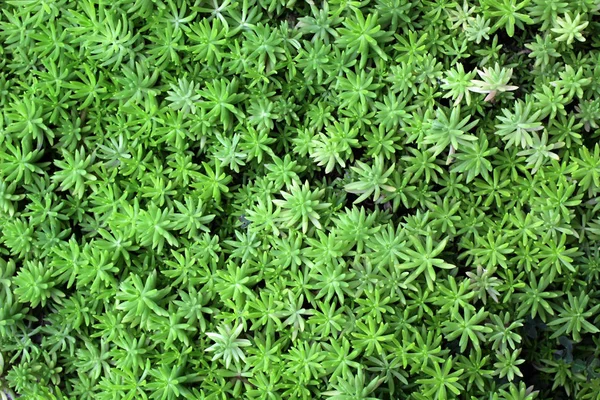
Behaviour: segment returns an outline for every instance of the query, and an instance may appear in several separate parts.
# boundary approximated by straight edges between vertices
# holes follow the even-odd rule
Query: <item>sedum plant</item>
[[[599,4],[597,0],[117,0],[6,0],[0,15],[0,400],[229,399],[323,399],[494,400],[597,399],[600,388],[600,97]]]

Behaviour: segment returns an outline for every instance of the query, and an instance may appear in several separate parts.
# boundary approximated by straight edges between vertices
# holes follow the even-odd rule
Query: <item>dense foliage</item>
[[[45,399],[414,399],[599,399],[600,387],[600,7],[600,0],[332,0],[325,2],[286,0],[3,0],[0,7],[0,398]]]

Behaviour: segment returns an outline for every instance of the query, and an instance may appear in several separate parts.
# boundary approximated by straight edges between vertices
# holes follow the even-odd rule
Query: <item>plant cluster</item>
[[[128,399],[332,399],[486,399],[491,400],[598,399],[600,383],[600,0],[115,0],[5,0],[0,15],[0,399]]]

